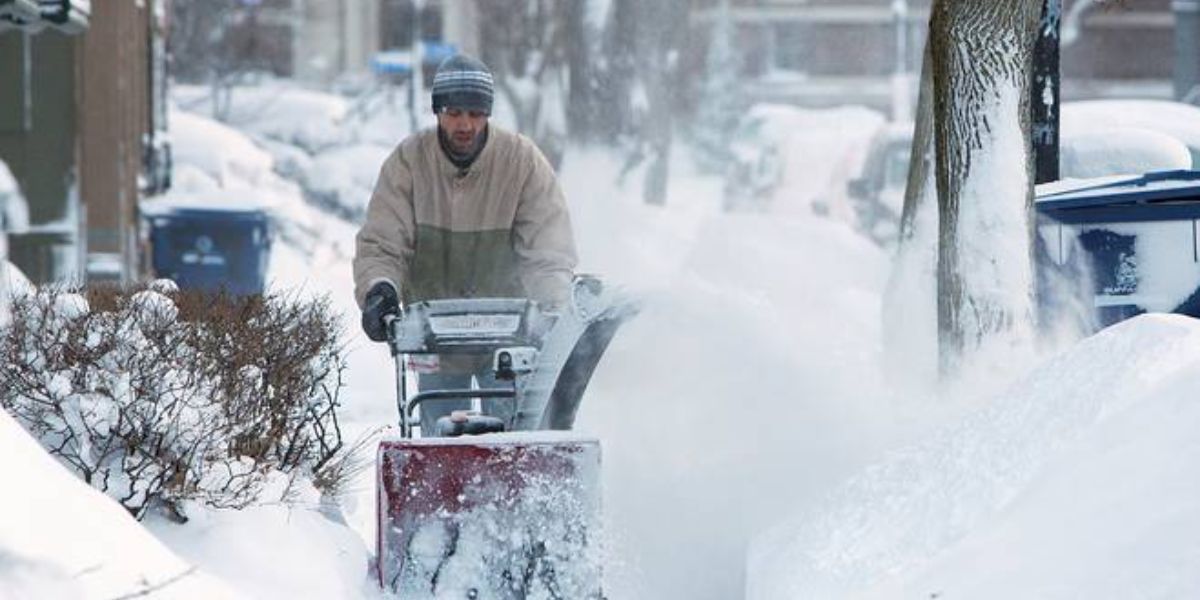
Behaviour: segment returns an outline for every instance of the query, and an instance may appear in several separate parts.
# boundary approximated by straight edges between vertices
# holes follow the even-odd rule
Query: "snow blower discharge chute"
[[[597,278],[577,277],[572,285],[571,302],[559,313],[545,313],[532,301],[520,299],[449,299],[416,303],[388,323],[390,349],[395,361],[399,427],[380,442],[377,459],[377,564],[380,586],[404,600],[444,598],[517,600],[529,598],[602,599],[600,529],[600,442],[569,432],[590,377],[618,327],[637,311],[634,303],[605,288]],[[473,355],[478,360],[490,359],[499,386],[483,389],[432,389],[410,396],[407,363],[411,355]],[[436,431],[424,432],[414,418],[418,410],[435,402],[487,399],[486,405],[507,404],[510,409],[493,414],[459,410],[437,420]]]

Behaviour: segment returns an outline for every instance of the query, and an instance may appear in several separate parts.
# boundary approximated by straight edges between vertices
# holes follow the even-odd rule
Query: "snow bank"
[[[346,237],[339,232],[350,225],[328,217],[305,202],[300,187],[272,171],[273,158],[246,134],[203,116],[177,111],[171,119],[171,133],[175,151],[174,184],[172,190],[143,204],[146,211],[167,210],[175,206],[208,207],[223,209],[266,209],[271,216],[275,234],[309,253],[333,253],[338,256],[345,255],[349,241],[339,246],[339,240]],[[330,229],[340,230],[334,239],[329,239],[324,232]],[[288,272],[305,270],[307,266],[296,265],[287,267]],[[271,268],[272,278],[277,278],[279,269]],[[278,261],[280,252],[273,252],[271,260]],[[287,278],[290,282],[299,283],[297,279]]]
[[[1193,500],[1200,491],[1200,448],[1193,433],[1200,422],[1200,406],[1192,401],[1200,370],[1200,322],[1176,315],[1143,316],[1103,331],[1031,373],[979,413],[917,445],[895,453],[842,488],[820,508],[798,516],[757,539],[750,554],[748,597],[752,600],[865,597],[1058,598],[1192,597],[1200,593],[1200,509]]]
[[[337,95],[305,89],[285,81],[270,81],[260,85],[234,86],[228,90],[228,110],[223,116],[226,124],[248,134],[271,139],[298,146],[312,152],[342,143],[347,133],[340,126],[350,107],[349,101]],[[179,85],[172,88],[171,97],[181,106],[190,112],[214,118],[213,89],[209,87]],[[170,125],[175,130],[175,122]]]
[[[22,271],[15,265],[7,261],[0,263],[0,269],[3,269],[3,285],[8,294],[21,294],[34,292],[35,288],[32,283]]]
[[[1134,128],[1153,131],[1168,135],[1180,141],[1191,149],[1194,162],[1196,156],[1200,156],[1200,107],[1177,102],[1154,100],[1090,100],[1064,103],[1061,116],[1063,131],[1089,132],[1115,128]]]
[[[1167,170],[1188,169],[1192,168],[1192,158],[1186,145],[1171,135],[1154,130],[1130,127],[1102,127],[1071,133],[1064,129],[1061,150],[1061,175],[1062,179],[1081,178],[1092,178],[1120,174],[1136,174]]]
[[[0,411],[0,469],[6,492],[0,495],[0,534],[0,598],[79,599],[109,599],[136,595],[155,588],[155,599],[229,598],[236,597],[223,583],[195,569],[153,538],[116,503],[82,482],[58,464],[4,411]]]
[[[29,227],[29,211],[27,202],[21,192],[19,184],[4,161],[0,160],[0,220],[3,224],[0,228],[0,232],[5,231],[10,233],[23,231]]]
[[[309,491],[297,506],[257,506],[242,510],[220,510],[189,507],[189,523],[180,525],[159,519],[151,519],[146,525],[152,533],[181,556],[236,585],[247,597],[262,600],[282,600],[296,598],[374,598],[378,596],[377,586],[368,575],[368,554],[364,540],[343,523],[335,522],[320,512],[315,493]]]
[[[195,169],[223,188],[239,183],[246,187],[252,187],[265,183],[273,165],[271,156],[256,146],[241,132],[206,118],[173,108],[170,113],[171,132],[174,161],[179,169]],[[185,178],[183,184],[190,180]]]

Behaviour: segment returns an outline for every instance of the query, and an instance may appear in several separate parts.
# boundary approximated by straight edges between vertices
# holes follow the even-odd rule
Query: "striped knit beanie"
[[[493,103],[493,77],[488,67],[478,60],[464,55],[455,55],[445,59],[436,71],[432,87],[432,105],[434,113],[439,113],[445,108],[479,111],[491,115]]]

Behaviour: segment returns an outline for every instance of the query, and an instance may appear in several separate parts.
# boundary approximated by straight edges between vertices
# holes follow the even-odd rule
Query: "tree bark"
[[[569,41],[566,45],[566,52],[569,69],[569,90],[567,112],[571,138],[585,142],[591,141],[596,133],[597,103],[597,89],[594,63],[599,53],[598,31],[589,21],[589,12],[591,8],[591,0],[565,0],[566,37]]]
[[[936,182],[934,178],[935,164],[933,97],[933,84],[930,43],[926,43],[921,68],[917,110],[910,153],[911,157],[900,224],[900,246],[902,250],[913,241],[918,214],[923,211],[932,209],[932,203],[927,201],[934,194]]]
[[[567,130],[566,116],[560,112],[566,111],[565,92],[567,63],[566,6],[552,0],[525,0],[513,3],[494,3],[476,0],[482,20],[492,26],[484,28],[483,51],[484,59],[492,69],[498,91],[507,98],[515,114],[517,130],[531,138],[556,168],[561,164]]]
[[[1029,97],[1033,50],[1041,14],[1041,0],[936,0],[930,17],[930,56],[933,66],[935,166],[939,214],[938,259],[938,330],[940,371],[944,377],[958,371],[962,364],[980,354],[985,343],[1002,339],[1021,345],[1031,341],[1033,321],[1032,222],[1033,174],[1030,132]]]

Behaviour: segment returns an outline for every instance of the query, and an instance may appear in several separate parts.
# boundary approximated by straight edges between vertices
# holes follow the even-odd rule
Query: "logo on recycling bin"
[[[196,237],[195,244],[196,250],[202,254],[207,254],[212,252],[214,245],[213,241],[210,237],[203,235]]]

